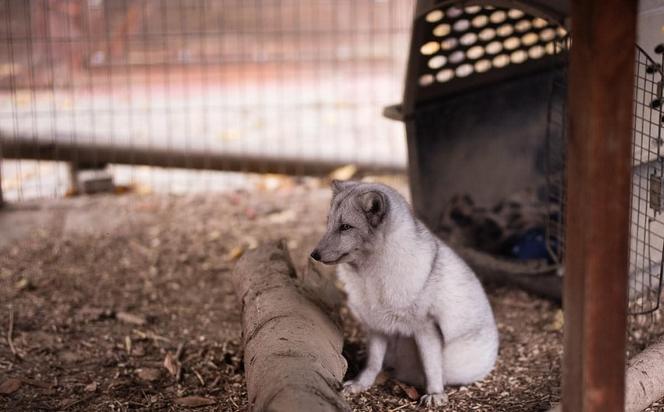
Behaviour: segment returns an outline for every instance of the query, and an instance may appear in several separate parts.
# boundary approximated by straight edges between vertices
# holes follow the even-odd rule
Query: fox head
[[[386,232],[394,204],[391,198],[396,194],[394,190],[384,185],[349,181],[341,181],[333,180],[332,185],[333,195],[325,233],[311,254],[312,258],[326,264],[351,263],[356,263],[366,258],[379,246]]]

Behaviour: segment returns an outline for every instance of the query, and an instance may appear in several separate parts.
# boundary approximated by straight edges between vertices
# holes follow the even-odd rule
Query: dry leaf
[[[333,180],[348,180],[352,178],[356,174],[358,170],[356,166],[351,164],[338,168],[334,170],[329,174],[329,178]]]
[[[116,318],[121,321],[127,323],[138,325],[144,325],[148,322],[147,321],[143,316],[137,315],[125,312],[120,312],[116,313]]]
[[[189,396],[187,397],[179,398],[174,401],[177,405],[189,407],[194,407],[208,406],[216,404],[215,400],[208,398],[196,396]]]
[[[17,391],[20,387],[22,383],[23,382],[19,379],[15,378],[9,378],[1,383],[0,386],[0,394],[7,395],[9,395]]]
[[[253,220],[256,218],[257,214],[257,212],[255,208],[251,207],[247,207],[244,212],[245,215],[247,219],[252,220]]]
[[[409,399],[414,400],[419,400],[420,396],[415,388],[409,385],[403,383],[399,381],[397,381],[398,386],[402,389]]]
[[[150,368],[141,368],[143,369],[138,369],[136,372],[137,376],[142,380],[147,381],[154,381],[158,380],[162,372],[158,369]]]
[[[98,386],[96,382],[93,382],[85,386],[84,391],[87,392],[94,392],[96,391]]]
[[[163,365],[168,371],[172,376],[176,376],[179,367],[178,363],[171,354],[172,353],[168,352],[165,357]]]
[[[67,350],[64,350],[60,352],[59,351],[58,356],[60,360],[66,363],[75,363],[80,361],[81,360],[81,356],[79,353]]]

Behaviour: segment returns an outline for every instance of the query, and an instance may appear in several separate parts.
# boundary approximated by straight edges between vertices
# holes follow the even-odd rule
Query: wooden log
[[[626,375],[625,412],[636,412],[641,411],[654,402],[664,397],[664,339],[660,339],[658,342],[648,347],[643,351],[632,358],[629,362]]]
[[[659,340],[629,360],[625,376],[625,412],[639,412],[645,409],[657,400],[664,398],[664,339]],[[561,404],[557,404],[548,411],[551,412],[562,412]]]
[[[304,276],[298,276],[291,261],[284,241],[268,243],[246,253],[238,262],[232,274],[232,281],[242,305],[242,318],[245,372],[250,409],[256,411],[350,411],[349,407],[340,392],[341,382],[348,365],[342,355],[343,335],[336,316],[341,299],[332,279],[323,275],[311,265]]]

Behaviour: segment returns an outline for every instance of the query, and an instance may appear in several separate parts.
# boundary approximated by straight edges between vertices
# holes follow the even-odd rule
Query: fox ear
[[[388,204],[386,196],[382,193],[378,191],[370,191],[359,196],[360,205],[365,214],[368,222],[372,227],[376,227],[383,221],[388,209]]]
[[[350,181],[344,181],[335,179],[331,181],[331,186],[333,193],[333,195],[335,195],[346,189],[350,188],[358,184],[356,183],[358,182]]]

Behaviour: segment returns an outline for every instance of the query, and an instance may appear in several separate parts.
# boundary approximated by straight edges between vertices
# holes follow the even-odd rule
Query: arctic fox
[[[346,181],[332,181],[333,194],[326,232],[311,254],[312,258],[327,264],[338,264],[337,273],[347,293],[349,309],[366,329],[368,337],[368,358],[366,366],[356,379],[344,383],[344,390],[353,393],[365,390],[371,386],[384,366],[392,370],[396,378],[427,389],[420,401],[425,406],[438,406],[447,403],[444,385],[463,385],[482,379],[494,368],[498,349],[498,335],[492,311],[486,295],[474,272],[454,251],[435,236],[413,214],[406,200],[394,189],[386,185]]]

